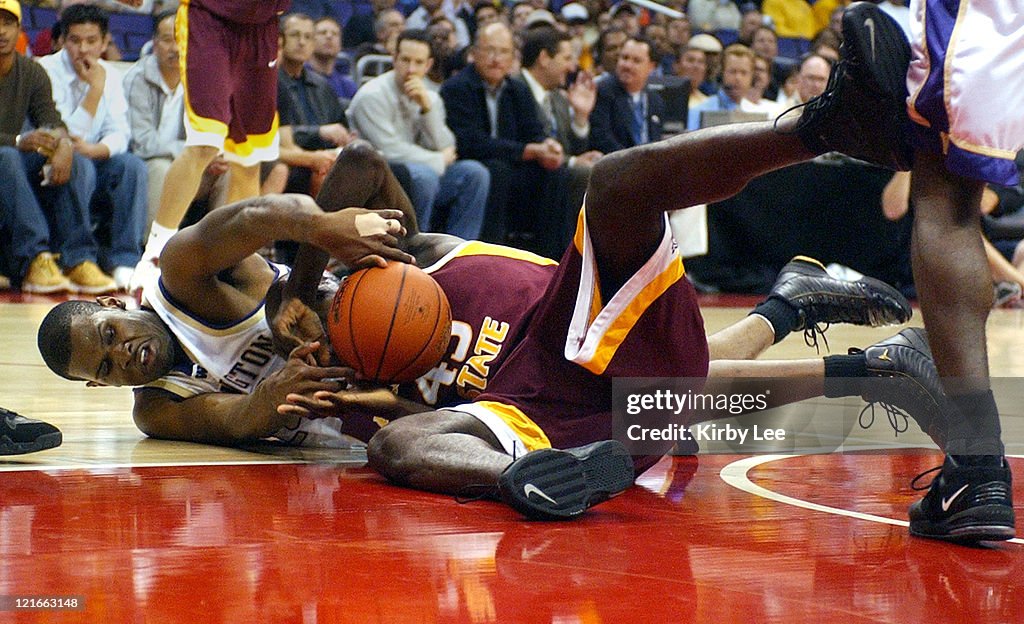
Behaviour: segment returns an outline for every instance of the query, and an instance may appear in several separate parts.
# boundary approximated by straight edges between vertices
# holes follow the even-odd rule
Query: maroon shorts
[[[662,242],[644,266],[608,301],[602,300],[593,249],[581,215],[573,245],[566,251],[522,342],[518,344],[475,402],[452,408],[473,414],[492,430],[510,455],[546,447],[569,448],[612,437],[612,377],[676,377],[701,378],[707,375],[709,355],[703,322],[692,285],[685,279],[683,267],[666,220]],[[636,466],[641,472],[655,462],[642,461]]]
[[[278,22],[277,16],[260,24],[244,24],[229,21],[188,0],[182,0],[176,16],[176,36],[179,46],[185,96],[187,145],[222,147],[227,159],[246,165],[276,159],[278,151],[278,122],[276,106],[277,80]]]

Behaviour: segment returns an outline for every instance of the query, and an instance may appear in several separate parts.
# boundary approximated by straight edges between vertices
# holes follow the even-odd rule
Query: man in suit
[[[521,55],[523,69],[520,78],[530,89],[538,108],[538,113],[546,134],[559,142],[565,154],[563,161],[568,169],[568,187],[567,200],[559,220],[543,230],[546,251],[553,253],[565,248],[575,226],[575,217],[581,205],[593,164],[602,156],[601,152],[589,149],[590,115],[596,102],[596,87],[590,74],[582,71],[567,91],[563,89],[568,74],[575,65],[570,35],[550,27],[539,27],[524,33]]]
[[[491,173],[491,189],[481,239],[491,242],[505,242],[508,231],[523,235],[517,243],[531,247],[536,245],[537,225],[564,203],[565,172],[562,168],[563,150],[558,141],[546,136],[530,89],[522,82],[509,79],[516,51],[511,31],[506,24],[493,23],[479,31],[473,54],[475,61],[442,85],[441,94],[447,113],[447,124],[455,134],[458,157],[481,161]]]
[[[657,141],[662,137],[662,117],[664,113],[664,104],[659,94],[646,89],[648,78],[657,65],[657,59],[653,58],[654,49],[650,41],[641,37],[631,37],[624,44],[618,58],[615,73],[599,81],[595,106],[590,118],[591,126],[591,146],[606,154],[626,148]]]

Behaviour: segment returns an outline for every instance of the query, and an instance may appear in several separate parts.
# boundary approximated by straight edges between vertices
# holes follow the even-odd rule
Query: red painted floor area
[[[83,611],[0,613],[0,621],[93,622],[554,622],[663,622],[736,623],[781,622],[1020,623],[1024,618],[1024,546],[1012,543],[990,548],[970,548],[909,538],[905,528],[794,507],[732,488],[718,474],[736,456],[667,459],[643,476],[638,486],[573,523],[527,523],[499,503],[481,502],[459,505],[450,498],[397,489],[368,470],[325,465],[234,465],[4,472],[0,497],[0,595],[79,595],[86,601]],[[782,495],[901,520],[917,494],[908,489],[910,479],[939,460],[935,454],[855,454],[781,458],[751,469],[752,482]]]

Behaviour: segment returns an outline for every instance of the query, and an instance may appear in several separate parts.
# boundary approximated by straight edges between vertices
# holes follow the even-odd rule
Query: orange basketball
[[[337,356],[367,379],[386,384],[412,381],[427,372],[441,360],[449,344],[451,328],[451,310],[445,294],[434,279],[416,266],[390,261],[385,269],[374,267],[355,272],[346,279],[336,294],[327,319],[328,335]]]

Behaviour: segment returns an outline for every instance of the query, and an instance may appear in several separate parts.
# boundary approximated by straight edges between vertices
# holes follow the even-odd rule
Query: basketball
[[[434,279],[416,266],[398,262],[389,262],[386,268],[373,267],[355,272],[345,280],[335,296],[327,320],[327,331],[334,350],[340,360],[353,368],[366,379],[385,384],[412,381],[425,373],[440,361],[449,344],[451,328],[451,310],[445,294]]]

